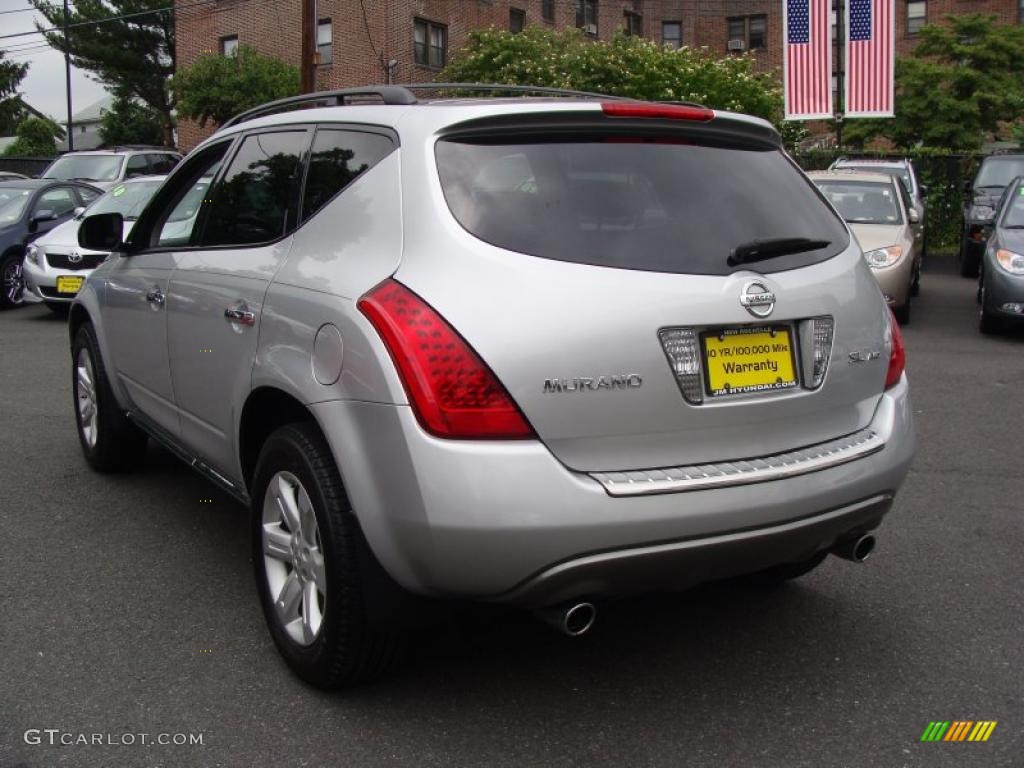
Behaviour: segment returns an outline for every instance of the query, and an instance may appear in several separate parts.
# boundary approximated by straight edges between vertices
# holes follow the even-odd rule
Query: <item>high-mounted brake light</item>
[[[885,389],[889,389],[898,383],[905,369],[906,353],[901,331],[898,323],[890,309],[889,318],[889,333],[891,341],[890,355],[885,385]]]
[[[686,105],[623,101],[621,102],[602,102],[601,107],[604,114],[613,117],[652,118],[662,118],[706,122],[714,119],[715,113],[712,109],[696,106]]]
[[[379,333],[397,368],[418,420],[427,431],[441,438],[481,439],[520,439],[533,437],[534,433],[515,403],[493,373],[457,332],[420,297],[395,280],[388,279],[360,298],[356,305]]]

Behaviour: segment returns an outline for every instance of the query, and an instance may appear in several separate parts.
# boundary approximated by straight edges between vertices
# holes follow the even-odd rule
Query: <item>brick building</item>
[[[529,24],[547,24],[557,29],[578,26],[597,39],[608,39],[621,30],[673,45],[704,46],[725,56],[748,50],[756,57],[758,69],[781,71],[782,0],[318,0],[318,48],[321,62],[317,72],[317,89],[386,82],[420,82],[433,80],[449,56],[460,48],[470,30],[492,26],[514,30]],[[241,43],[298,66],[301,46],[301,0],[176,0],[178,68],[188,67],[204,52],[228,54]],[[989,13],[997,15],[1002,23],[1017,24],[1024,18],[1024,0],[896,0],[897,55],[910,55],[922,24],[939,22],[946,14]],[[181,120],[178,144],[188,150],[212,131]]]

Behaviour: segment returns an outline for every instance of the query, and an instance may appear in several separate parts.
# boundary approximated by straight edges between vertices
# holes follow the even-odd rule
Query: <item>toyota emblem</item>
[[[775,305],[775,295],[764,283],[753,281],[746,284],[741,292],[740,303],[754,316],[760,318],[767,318],[772,312]]]
[[[82,255],[78,250],[73,250],[68,257],[68,262],[75,264],[80,263],[83,259]]]

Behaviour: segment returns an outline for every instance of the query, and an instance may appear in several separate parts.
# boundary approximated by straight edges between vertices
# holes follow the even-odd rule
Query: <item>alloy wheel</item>
[[[293,642],[302,646],[309,646],[318,638],[323,622],[326,597],[326,572],[319,528],[310,498],[299,479],[288,471],[276,472],[269,482],[263,503],[261,533],[265,578],[278,620]]]
[[[76,390],[80,429],[87,445],[91,449],[96,446],[98,431],[98,408],[94,370],[90,356],[87,348],[83,347],[78,350],[76,361]]]
[[[22,273],[22,265],[19,259],[11,259],[4,266],[2,276],[0,280],[0,288],[8,306],[20,306],[24,300],[24,285]]]

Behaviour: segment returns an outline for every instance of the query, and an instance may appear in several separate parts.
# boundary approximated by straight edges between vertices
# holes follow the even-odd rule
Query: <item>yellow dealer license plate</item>
[[[788,389],[797,386],[792,338],[789,327],[772,326],[748,328],[731,328],[702,334],[708,394],[713,397]]]
[[[56,286],[58,294],[77,294],[81,288],[84,282],[84,277],[68,276],[58,276],[56,282]]]

